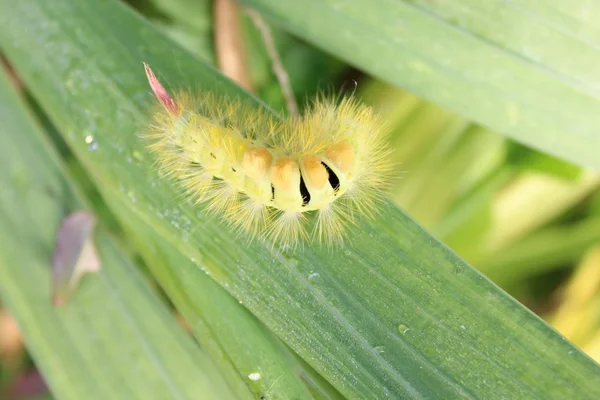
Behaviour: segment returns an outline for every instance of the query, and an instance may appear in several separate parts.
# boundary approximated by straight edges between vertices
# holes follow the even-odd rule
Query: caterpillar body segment
[[[337,103],[323,98],[316,100],[304,115],[283,120],[247,106],[241,100],[221,99],[208,91],[192,98],[187,92],[171,97],[158,81],[149,67],[145,64],[146,72],[151,88],[162,106],[156,114],[147,136],[153,141],[150,147],[157,155],[161,168],[168,174],[179,180],[194,201],[207,203],[210,210],[222,214],[230,224],[250,234],[292,247],[309,238],[331,245],[342,240],[344,231],[348,224],[355,224],[360,215],[371,216],[389,181],[391,166],[383,140],[381,123],[368,107],[358,104],[353,98],[345,98]]]

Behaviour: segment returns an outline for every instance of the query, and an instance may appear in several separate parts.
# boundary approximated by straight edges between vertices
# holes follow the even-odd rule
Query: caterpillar
[[[186,193],[196,202],[206,203],[209,211],[221,214],[230,225],[254,238],[269,240],[274,244],[293,247],[299,243],[312,240],[329,246],[343,242],[347,225],[357,225],[360,217],[373,217],[378,203],[390,182],[392,166],[389,160],[390,151],[385,144],[382,120],[367,106],[359,104],[352,96],[333,101],[321,96],[314,101],[303,115],[282,119],[266,111],[260,111],[239,99],[224,99],[209,91],[194,95],[185,90],[172,97],[158,80],[150,67],[144,62],[146,77],[159,105],[145,137],[150,139],[149,149],[155,154],[159,165],[165,174],[178,180]]]

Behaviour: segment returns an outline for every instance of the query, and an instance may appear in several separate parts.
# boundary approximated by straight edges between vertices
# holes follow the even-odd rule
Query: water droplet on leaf
[[[261,379],[261,374],[259,372],[255,372],[248,375],[248,378],[253,381],[257,381]]]
[[[403,324],[399,324],[398,327],[398,331],[402,334],[406,334],[410,329],[407,325]]]

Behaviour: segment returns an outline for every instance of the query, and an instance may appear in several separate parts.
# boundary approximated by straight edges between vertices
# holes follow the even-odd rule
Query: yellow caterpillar
[[[147,136],[154,142],[148,147],[155,153],[163,170],[180,181],[188,194],[197,202],[207,202],[209,209],[222,214],[231,225],[250,234],[286,246],[293,246],[310,237],[319,242],[329,245],[342,241],[345,228],[348,224],[355,224],[360,216],[371,216],[389,181],[392,166],[388,161],[389,152],[382,139],[382,124],[369,107],[358,104],[352,97],[335,102],[320,97],[304,115],[283,120],[245,105],[239,100],[223,99],[208,91],[195,97],[185,92],[173,97],[165,90],[148,65],[144,64],[149,85],[162,106],[156,114]]]

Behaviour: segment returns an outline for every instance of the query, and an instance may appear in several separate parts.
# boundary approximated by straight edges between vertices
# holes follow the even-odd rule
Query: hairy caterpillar
[[[389,181],[392,166],[388,161],[389,152],[382,139],[382,123],[369,107],[359,104],[352,98],[345,98],[338,102],[319,97],[303,116],[281,120],[265,111],[258,111],[238,100],[220,98],[208,91],[194,97],[185,91],[173,97],[165,90],[148,65],[144,64],[147,79],[161,106],[146,136],[152,140],[150,146],[163,170],[180,181],[186,192],[197,202],[206,202],[210,210],[222,214],[231,225],[253,236],[291,247],[310,237],[319,242],[329,245],[342,241],[346,225],[356,223],[360,216],[371,216]]]

